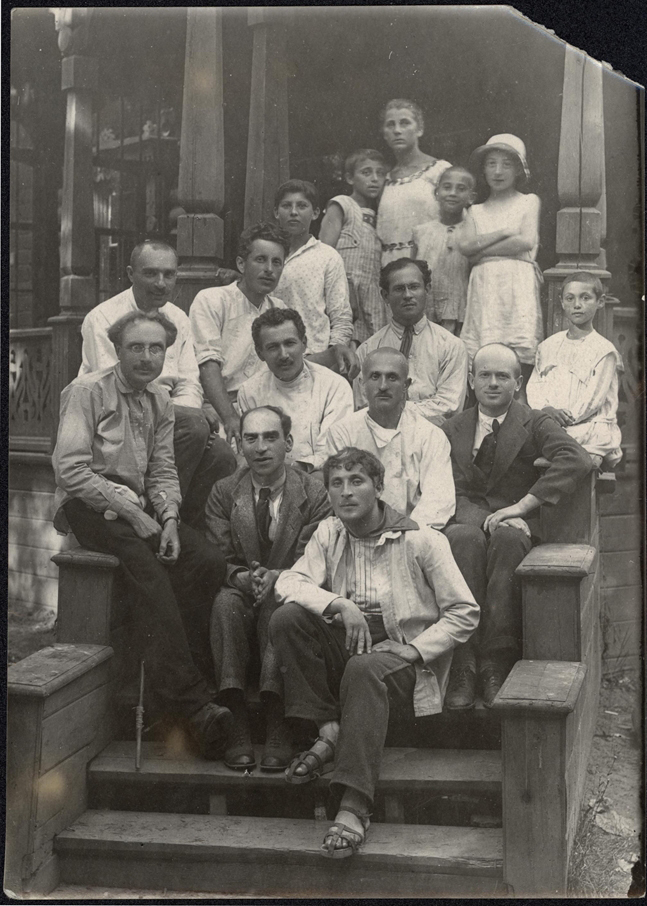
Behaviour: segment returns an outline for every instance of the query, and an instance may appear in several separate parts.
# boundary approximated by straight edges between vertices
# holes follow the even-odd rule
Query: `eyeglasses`
[[[162,356],[165,352],[165,347],[161,344],[156,343],[152,344],[135,343],[127,346],[128,351],[138,355],[143,354],[145,350],[148,350],[151,356]]]

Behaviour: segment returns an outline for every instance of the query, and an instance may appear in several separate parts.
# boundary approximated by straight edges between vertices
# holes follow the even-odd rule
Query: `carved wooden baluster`
[[[248,21],[254,32],[249,124],[244,222],[246,227],[262,219],[272,219],[274,195],[278,186],[289,178],[287,83],[284,22],[278,20],[278,15],[285,15],[283,10],[278,13],[266,8],[254,8],[249,10]]]
[[[58,403],[61,391],[77,375],[81,359],[80,323],[96,301],[95,281],[92,275],[95,258],[95,243],[93,197],[93,157],[92,140],[93,96],[97,86],[97,60],[88,53],[91,44],[90,33],[93,12],[91,8],[59,8],[55,13],[59,47],[64,56],[62,67],[62,89],[67,92],[60,256],[61,269],[60,292],[60,314],[48,320],[53,329],[52,366],[52,400],[54,433],[58,422]]]
[[[558,190],[561,207],[557,215],[556,248],[559,263],[545,272],[548,288],[548,306],[547,331],[549,335],[562,329],[562,311],[560,301],[560,285],[565,277],[577,269],[590,271],[596,274],[604,281],[608,281],[610,274],[604,267],[604,255],[601,244],[606,232],[606,210],[604,166],[604,142],[602,65],[570,46],[566,46],[562,111],[558,168]],[[599,325],[606,335],[606,320],[603,316]]]
[[[181,262],[178,278],[179,298],[175,301],[187,312],[198,290],[217,284],[216,273],[223,256],[223,221],[220,215],[224,204],[224,141],[222,51],[222,11],[212,8],[188,8],[179,174],[178,203],[186,213],[179,216],[177,224],[177,249]]]

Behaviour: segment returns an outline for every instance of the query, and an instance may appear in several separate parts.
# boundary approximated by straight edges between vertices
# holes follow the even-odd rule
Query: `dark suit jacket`
[[[529,492],[545,503],[555,504],[565,495],[570,494],[593,467],[590,455],[548,415],[519,402],[513,401],[499,432],[494,464],[488,481],[473,461],[472,450],[478,419],[478,410],[476,406],[447,420],[442,427],[450,441],[452,465],[456,491],[456,511],[453,521],[460,524],[471,524],[481,527],[488,514],[517,502]],[[550,461],[550,467],[542,474],[534,465],[534,461],[541,456]],[[538,528],[538,511],[526,520],[534,535]]]
[[[232,475],[217,482],[213,487],[206,505],[207,538],[216,545],[226,558],[229,567],[249,567],[254,560],[262,562],[255,512],[251,474],[249,468],[245,467]],[[286,465],[286,480],[280,507],[276,535],[267,562],[262,565],[272,569],[290,568],[302,554],[308,541],[320,522],[333,513],[326,490],[321,482],[291,467]]]

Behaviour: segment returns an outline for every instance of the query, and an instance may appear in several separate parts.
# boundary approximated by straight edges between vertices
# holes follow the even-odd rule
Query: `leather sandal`
[[[325,761],[315,752],[310,749],[300,753],[294,758],[285,772],[286,782],[296,785],[302,785],[318,779],[324,774],[329,773],[334,767],[335,746],[331,741],[319,736],[314,742],[323,742],[330,750],[330,758]],[[295,774],[295,770],[302,766],[306,768],[307,772],[303,774]],[[313,766],[305,760],[307,757],[315,760],[316,764]]]
[[[365,841],[370,824],[370,814],[362,813],[351,807],[341,806],[339,810],[348,812],[356,816],[360,821],[364,830],[363,834],[352,829],[345,824],[337,821],[332,825],[325,836],[322,846],[322,855],[327,858],[338,859],[348,858],[355,854]],[[343,846],[339,845],[342,840],[348,844]]]

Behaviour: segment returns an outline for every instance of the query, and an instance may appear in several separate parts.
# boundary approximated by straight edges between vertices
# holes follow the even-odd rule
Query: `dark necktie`
[[[270,523],[270,498],[271,492],[269,487],[262,487],[259,492],[259,498],[256,507],[256,518],[259,537],[262,546],[267,547],[270,543],[269,533]]]
[[[474,463],[484,474],[489,479],[494,462],[497,445],[497,439],[500,428],[500,424],[496,418],[492,423],[492,432],[485,437],[474,459]]]
[[[408,359],[410,354],[414,332],[412,325],[407,325],[404,329],[400,347],[400,352]]]

